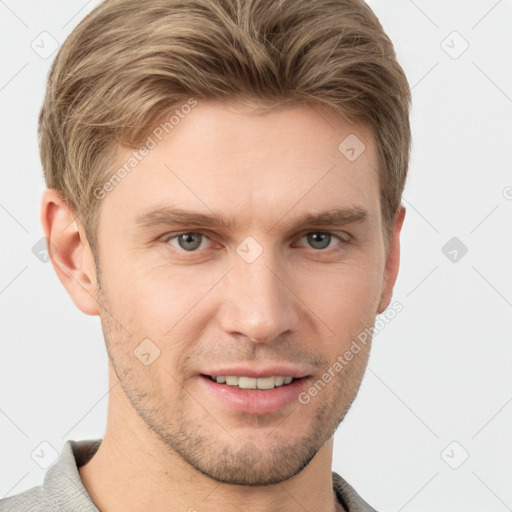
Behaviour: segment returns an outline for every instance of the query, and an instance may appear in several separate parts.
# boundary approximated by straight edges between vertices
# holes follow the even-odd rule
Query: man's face
[[[363,349],[305,404],[297,399],[326,373],[363,330],[373,326],[386,282],[375,143],[368,131],[306,105],[259,116],[237,106],[202,101],[168,134],[156,146],[102,201],[98,233],[101,318],[111,364],[134,410],[169,449],[203,473],[222,482],[259,485],[281,481],[300,472],[335,431],[357,393],[367,361],[369,346]],[[275,386],[274,376],[301,378],[272,389],[245,389],[213,381],[211,376],[248,376],[262,380],[241,379],[241,385]],[[354,133],[367,147],[354,162],[339,151],[339,143]],[[222,219],[226,225],[172,219],[173,209]],[[325,219],[298,226],[299,218],[343,209],[337,221]],[[133,155],[131,150],[119,152],[119,167]]]

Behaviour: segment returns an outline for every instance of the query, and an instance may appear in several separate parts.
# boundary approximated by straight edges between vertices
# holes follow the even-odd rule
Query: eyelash
[[[319,231],[309,231],[300,236],[299,240],[311,234],[323,234],[330,235],[338,240],[340,243],[333,247],[328,247],[321,249],[317,249],[313,247],[308,247],[315,252],[321,253],[324,252],[328,252],[336,249],[336,247],[347,245],[348,240],[343,239],[341,235],[334,232],[317,230]],[[179,236],[189,234],[200,235],[205,238],[211,240],[205,233],[199,231],[195,231],[184,231],[165,235],[162,240],[165,244],[170,245],[170,240],[177,240]],[[172,247],[182,253],[187,254],[192,254],[201,252],[201,249],[198,248],[194,250],[188,251],[178,246],[172,246]],[[349,236],[345,233],[342,233],[346,236]]]

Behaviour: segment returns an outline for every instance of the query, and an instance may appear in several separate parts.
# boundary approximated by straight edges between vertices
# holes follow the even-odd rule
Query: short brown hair
[[[352,121],[364,123],[372,130],[379,152],[379,179],[384,233],[387,241],[396,211],[399,207],[408,169],[411,138],[409,120],[410,90],[404,73],[397,61],[392,44],[372,10],[361,0],[155,0],[144,2],[137,0],[107,0],[94,9],[75,29],[62,46],[50,72],[46,94],[39,121],[40,151],[47,186],[57,190],[83,222],[92,248],[96,245],[96,229],[99,200],[93,192],[111,176],[116,146],[136,148],[163,117],[193,98],[222,100],[243,99],[275,107],[306,103],[323,105]]]

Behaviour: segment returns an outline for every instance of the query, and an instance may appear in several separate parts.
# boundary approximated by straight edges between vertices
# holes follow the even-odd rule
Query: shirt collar
[[[44,482],[45,490],[52,495],[59,496],[56,505],[86,512],[100,512],[89,495],[81,479],[78,468],[86,464],[94,455],[100,446],[102,439],[76,441],[68,440],[65,444],[57,462],[47,471]],[[339,475],[333,470],[332,474],[333,488],[338,500],[343,506],[347,512],[377,512],[364,501],[353,488]],[[54,495],[53,490],[57,491]]]

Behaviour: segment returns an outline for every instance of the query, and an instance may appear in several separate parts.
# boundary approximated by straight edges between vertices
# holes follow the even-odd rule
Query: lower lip
[[[296,380],[289,384],[266,390],[248,390],[215,382],[208,377],[200,375],[199,380],[206,389],[206,393],[211,393],[216,398],[233,410],[253,414],[266,414],[278,411],[294,403],[298,403],[298,396],[303,390],[307,388],[310,378],[304,377]]]

